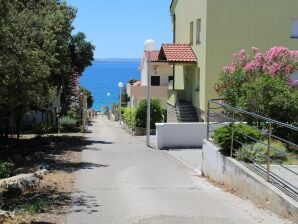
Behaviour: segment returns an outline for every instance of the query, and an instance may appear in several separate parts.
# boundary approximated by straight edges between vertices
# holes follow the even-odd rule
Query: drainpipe
[[[175,14],[171,14],[173,26],[173,43],[176,43],[176,15]]]
[[[173,26],[173,43],[176,43],[176,16],[174,12],[173,14],[171,14]],[[173,64],[173,90],[175,90],[175,64]]]

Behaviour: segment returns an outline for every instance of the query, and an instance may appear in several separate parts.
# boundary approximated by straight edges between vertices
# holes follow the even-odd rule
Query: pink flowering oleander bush
[[[232,105],[237,105],[237,99],[243,95],[243,91],[242,84],[253,82],[263,75],[269,75],[273,78],[278,77],[284,80],[286,85],[292,84],[290,77],[298,68],[298,51],[292,51],[287,48],[283,47],[274,47],[266,52],[262,54],[257,47],[253,47],[251,53],[246,53],[245,50],[241,50],[238,54],[234,54],[232,61],[229,65],[224,67],[219,79],[215,87],[215,91],[221,96],[226,99],[226,102]]]
[[[248,53],[243,50],[233,56],[232,62],[227,66],[223,67],[222,72],[215,86],[215,90],[220,97],[224,98],[227,104],[240,107],[246,110],[284,122],[296,125],[298,124],[298,91],[292,86],[291,75],[298,70],[298,51],[294,51],[284,47],[275,47],[263,53],[257,48],[253,47],[251,52]],[[279,133],[285,137],[286,133]]]

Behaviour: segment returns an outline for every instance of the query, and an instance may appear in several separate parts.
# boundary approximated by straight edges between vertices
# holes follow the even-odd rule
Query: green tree
[[[80,75],[84,72],[85,68],[91,65],[92,65],[92,61],[94,60],[94,56],[93,52],[95,48],[95,46],[90,43],[90,42],[86,40],[86,37],[84,33],[80,32],[75,35],[72,36],[69,44],[69,48],[71,56],[71,62],[72,68],[74,72],[79,74]]]
[[[19,135],[19,127],[24,113],[30,109],[37,109],[46,108],[53,100],[62,81],[69,72],[71,65],[68,54],[68,44],[70,40],[72,27],[71,24],[75,16],[75,10],[60,1],[50,0],[41,0],[37,1],[33,0],[24,1],[20,0],[13,0],[9,1],[1,1],[0,8],[1,15],[0,26],[0,83],[1,87],[0,94],[0,113],[1,111],[0,125],[4,128],[7,136],[9,127],[15,126]]]
[[[83,92],[86,96],[87,94],[87,107],[90,108],[93,106],[94,101],[91,91],[90,91],[83,87],[80,87],[80,92]]]
[[[78,77],[80,77],[84,71],[86,67],[90,66],[92,64],[94,53],[93,54],[95,47],[91,43],[87,41],[84,33],[80,32],[77,34],[72,36],[68,45],[69,55],[70,53],[71,67],[71,71],[69,74],[69,78],[64,80],[63,86],[63,90],[61,98],[62,106],[62,114],[67,114],[67,112],[70,108],[70,106],[78,100],[78,93],[76,89],[77,84],[76,82]],[[91,103],[91,97],[88,102]]]
[[[159,99],[151,99],[150,110],[151,119],[150,120],[150,127],[151,129],[155,129],[156,128],[155,123],[161,122],[163,119],[163,111],[161,105],[161,103]],[[136,115],[136,126],[139,127],[145,128],[146,127],[147,107],[147,102],[144,98],[144,100],[142,100],[137,108]]]

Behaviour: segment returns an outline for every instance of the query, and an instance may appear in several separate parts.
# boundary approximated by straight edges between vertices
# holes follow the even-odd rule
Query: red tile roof
[[[157,50],[153,50],[155,51],[151,51],[150,54],[150,61],[157,61],[158,60],[159,52],[161,51]],[[149,52],[148,51],[144,51],[146,59],[148,59],[149,55]]]
[[[197,62],[197,60],[196,56],[191,47],[189,44],[162,44],[162,45],[158,58],[159,61],[178,62],[183,62],[192,63]]]
[[[141,86],[141,81],[137,80],[139,81],[134,82],[133,85],[134,86]]]

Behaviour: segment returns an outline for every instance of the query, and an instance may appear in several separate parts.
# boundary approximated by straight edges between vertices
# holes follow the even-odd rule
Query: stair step
[[[179,101],[179,110],[176,110],[177,117],[178,117],[180,122],[198,122],[197,114],[195,109],[193,105],[191,103],[184,101]]]
[[[196,110],[192,108],[193,109],[183,109],[181,110],[180,108],[179,112],[183,112],[187,113],[188,112],[192,113],[196,113]]]

